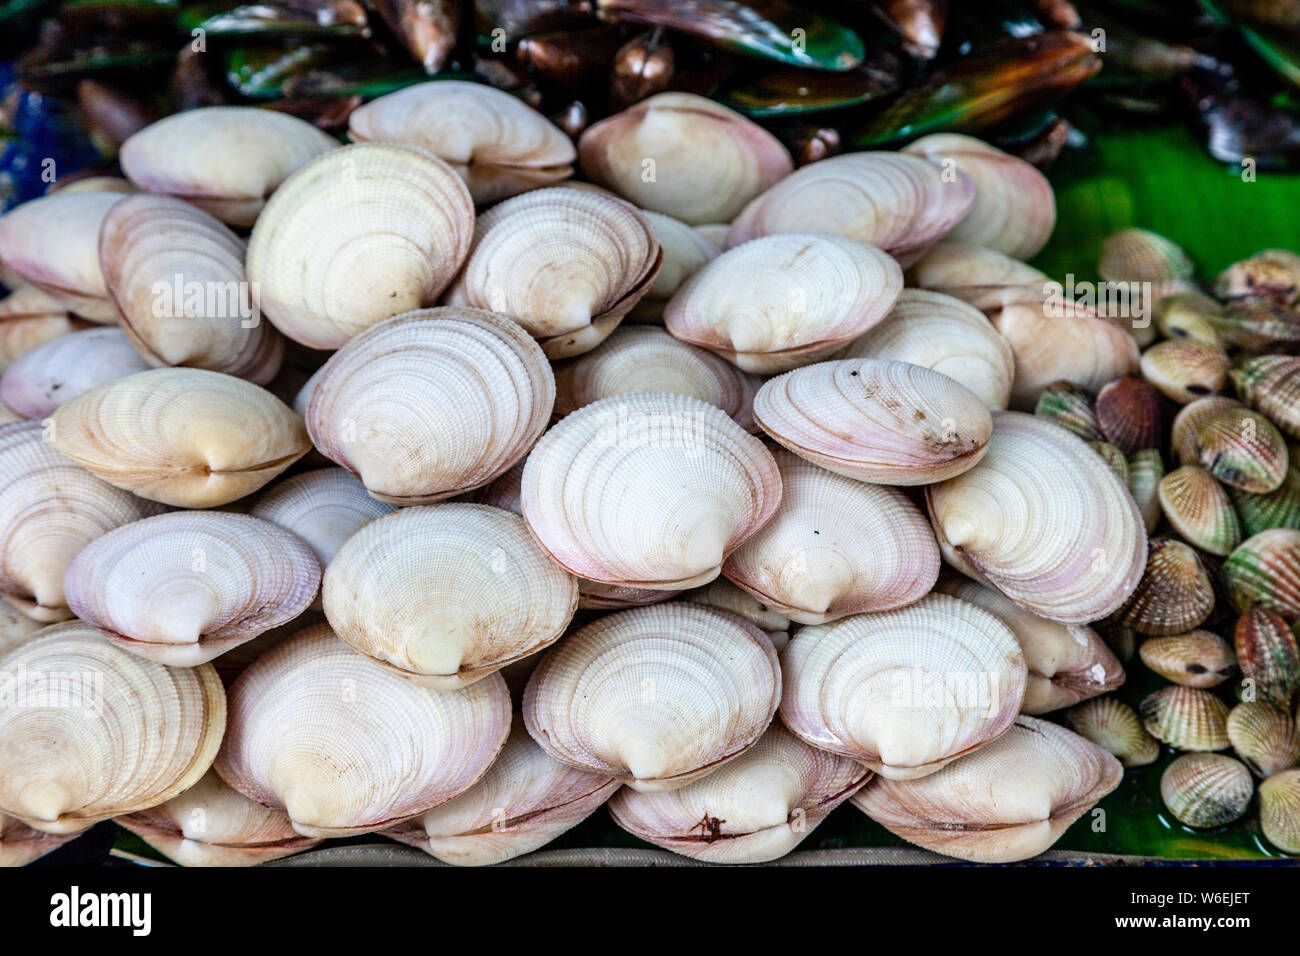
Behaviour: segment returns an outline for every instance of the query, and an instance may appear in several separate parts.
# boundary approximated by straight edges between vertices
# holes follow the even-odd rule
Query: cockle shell
[[[1232,646],[1222,638],[1210,631],[1196,630],[1178,635],[1152,638],[1142,643],[1139,653],[1144,664],[1163,677],[1178,684],[1198,688],[1210,688],[1220,684],[1236,671],[1236,659]]]
[[[642,210],[654,230],[663,252],[662,266],[645,295],[633,308],[625,321],[632,322],[662,323],[663,308],[682,284],[696,272],[721,252],[727,226],[722,226],[723,241],[715,242],[697,228],[666,215]]]
[[[98,255],[98,238],[100,226],[110,208],[123,197],[110,191],[50,195],[22,203],[0,217],[0,259],[8,269],[47,294],[69,311],[91,321],[110,324],[116,322],[116,313],[108,297]]]
[[[154,366],[187,366],[224,372],[265,386],[279,371],[285,345],[280,334],[260,317],[260,292],[247,281],[244,268],[245,243],[217,219],[185,201],[167,196],[138,195],[125,198],[110,209],[100,231],[99,254],[106,285],[124,332],[146,362]]]
[[[1285,479],[1289,461],[1287,445],[1280,432],[1263,414],[1247,408],[1231,408],[1219,412],[1206,420],[1197,430],[1196,447],[1200,464],[1225,484],[1253,493],[1266,494],[1279,488]]]
[[[586,129],[578,142],[581,170],[590,180],[608,187],[644,208],[669,215],[691,225],[731,221],[751,199],[791,173],[794,165],[788,152],[772,134],[735,112],[701,96],[671,91],[653,96]]]
[[[239,106],[210,106],[176,113],[150,125],[128,138],[121,147],[120,159],[123,170],[133,183],[152,193],[161,193],[184,199],[224,221],[237,226],[252,226],[267,199],[289,175],[315,158],[338,147],[337,141],[310,123],[281,111]]]
[[[546,427],[555,399],[554,377],[542,351],[518,324],[503,316],[465,307],[444,307],[407,313],[370,328],[332,356],[313,379],[306,419],[313,442],[322,453],[359,477],[373,496],[393,504],[419,504],[437,501],[487,484],[524,456]]]
[[[122,331],[116,328],[92,328],[55,338],[27,352],[6,368],[0,376],[0,399],[24,418],[43,419],[50,416],[59,405],[100,385],[149,368],[148,364],[139,356]]]
[[[965,242],[945,241],[939,243],[909,269],[907,278],[910,285],[956,297],[987,313],[992,313],[1010,303],[1043,301],[1055,285],[1045,273],[1019,260],[992,249]]]
[[[930,591],[937,577],[941,558],[926,518],[904,494],[893,488],[872,485],[829,472],[782,449],[775,454],[782,481],[781,505],[768,523],[727,558],[722,573],[768,607],[802,624],[820,624],[855,613],[890,610],[913,603]]]
[[[1248,359],[1231,370],[1230,377],[1242,400],[1265,415],[1277,426],[1293,438],[1300,438],[1300,357],[1288,355],[1263,355]]]
[[[229,785],[264,806],[286,811],[298,833],[315,837],[347,836],[389,828],[437,807],[468,789],[484,774],[505,742],[510,722],[510,700],[504,681],[496,674],[461,690],[439,692],[417,686],[349,649],[323,624],[301,631],[254,661],[229,690],[231,720],[214,768]]]
[[[1154,317],[1159,332],[1167,338],[1191,338],[1216,347],[1223,347],[1224,343],[1219,330],[1223,307],[1215,300],[1198,291],[1163,296],[1155,302]]]
[[[463,271],[447,293],[447,303],[496,311],[517,320],[553,359],[586,353],[606,338],[651,285],[662,261],[662,251],[650,223],[637,208],[619,199],[573,188],[550,188],[518,196],[497,205],[479,217],[474,226],[472,245]]]
[[[19,289],[0,299],[0,371],[25,353],[42,344],[75,331],[93,328],[93,324],[72,317],[59,302],[47,293],[30,284]]]
[[[978,396],[945,375],[917,365],[870,358],[824,362],[789,372],[765,383],[755,399],[755,417],[762,429],[780,444],[804,458],[828,470],[864,481],[896,485],[926,484],[958,475],[975,465],[984,456],[993,426],[988,409]]]
[[[625,787],[610,801],[610,813],[621,828],[649,842],[685,856],[713,863],[759,863],[779,858],[794,849],[834,808],[857,792],[873,774],[854,761],[813,748],[775,722],[753,747],[715,772],[680,789],[665,793],[644,793]]]
[[[724,559],[769,520],[781,500],[781,480],[771,453],[717,408],[685,395],[638,394],[602,399],[569,415],[542,437],[528,457],[522,479],[522,508],[532,533],[553,558],[575,575],[605,584],[676,591],[706,583],[718,575]]]
[[[1094,405],[1093,397],[1084,389],[1068,381],[1059,380],[1048,385],[1041,393],[1035,407],[1034,414],[1075,434],[1090,443],[1106,441],[1101,431]]]
[[[1300,531],[1286,528],[1264,530],[1246,539],[1224,562],[1223,571],[1228,593],[1234,608],[1243,613],[1258,608],[1275,610],[1292,623],[1300,618]]]
[[[993,415],[994,427],[985,458],[964,474],[926,489],[927,503],[939,543],[948,562],[996,588],[1025,609],[1054,621],[1080,624],[1102,619],[1120,607],[1139,583],[1146,558],[1146,534],[1142,519],[1128,490],[1110,468],[1083,441],[1058,426],[1029,415],[1001,411]]]
[[[1128,463],[1123,451],[1109,442],[1089,442],[1090,447],[1100,456],[1127,487],[1129,482]]]
[[[1188,826],[1202,828],[1223,826],[1243,817],[1255,790],[1251,774],[1241,762],[1225,755],[1199,753],[1180,756],[1170,763],[1162,775],[1160,785],[1162,800],[1174,817]]]
[[[1180,465],[1198,465],[1199,461],[1196,437],[1201,425],[1224,410],[1241,407],[1241,403],[1231,397],[1215,395],[1197,399],[1183,406],[1176,415],[1171,425],[1171,444],[1174,456]]]
[[[1099,428],[1107,440],[1116,446],[1127,456],[1140,450],[1156,448],[1161,444],[1162,432],[1161,411],[1158,392],[1138,376],[1126,375],[1107,383],[1098,392],[1095,405]]]
[[[150,517],[110,531],[83,548],[70,563],[63,582],[69,608],[81,619],[101,629],[105,637],[129,651],[171,666],[190,667],[201,664],[269,629],[294,619],[312,603],[320,583],[320,565],[304,540],[277,525],[241,514],[213,512],[178,512]]]
[[[389,317],[434,304],[465,261],[472,237],[474,217],[469,191],[454,171],[439,159],[417,150],[390,144],[357,144],[323,155],[291,176],[268,202],[249,239],[246,265],[248,281],[257,284],[263,313],[283,334],[313,349],[337,349],[360,332]]]
[[[546,653],[527,684],[522,709],[528,732],[554,759],[590,772],[614,776],[633,789],[652,792],[677,789],[711,772],[753,746],[770,723],[780,697],[781,680],[775,649],[761,630],[735,615],[699,604],[674,602],[612,613],[575,632]]]
[[[1230,364],[1227,355],[1222,349],[1191,339],[1166,339],[1148,348],[1141,356],[1141,370],[1144,377],[1168,398],[1180,404],[1186,404],[1198,398],[1221,391],[1226,383]]]
[[[485,775],[465,793],[419,817],[385,833],[389,837],[419,848],[444,862],[464,866],[481,866],[504,862],[540,848],[591,815],[619,789],[621,783],[613,777],[577,769],[555,760],[533,741],[517,717],[504,747]]]
[[[1257,777],[1267,777],[1300,764],[1300,730],[1291,714],[1268,703],[1256,701],[1239,703],[1229,712],[1226,725],[1227,735],[1235,752]]]
[[[113,529],[161,511],[161,506],[109,485],[58,453],[48,440],[42,423],[27,421],[0,426],[0,594],[30,618],[47,623],[71,617],[65,601],[64,574],[68,564],[83,547]]]
[[[932,851],[976,862],[1003,863],[1027,859],[1049,848],[1071,824],[1120,783],[1124,771],[1119,760],[1100,747],[1053,723],[1022,715],[1004,734],[979,750],[922,779],[901,781],[878,777],[852,799],[856,806],[895,835]]]
[[[102,820],[161,804],[196,783],[212,765],[226,725],[226,699],[215,670],[209,665],[185,669],[169,668],[126,652],[104,641],[97,629],[77,621],[52,626],[2,656],[0,670],[15,676],[14,704],[0,708],[0,811],[48,833],[77,833]]]
[[[1289,455],[1290,464],[1282,484],[1271,492],[1260,494],[1246,491],[1229,486],[1228,493],[1241,520],[1244,535],[1249,536],[1274,528],[1300,529],[1300,470],[1296,461],[1296,450],[1292,449]]]
[[[708,351],[677,339],[661,328],[646,326],[622,326],[592,351],[557,365],[555,415],[562,416],[603,398],[641,392],[656,392],[689,395],[718,407],[747,431],[756,431],[752,407],[760,382],[754,377]]]
[[[191,368],[164,368],[136,373],[100,386],[58,407],[51,419],[51,440],[59,451],[103,480],[146,498],[181,507],[214,507],[236,500],[263,486],[311,449],[305,426],[299,417],[267,391],[233,376]]]
[[[901,152],[926,158],[942,168],[954,168],[974,181],[976,188],[975,200],[969,212],[948,234],[951,239],[989,247],[1022,260],[1030,259],[1044,246],[1056,223],[1056,209],[1054,193],[1046,177],[1033,165],[972,136],[948,133],[927,135],[910,143]]]
[[[1169,279],[1191,277],[1194,272],[1193,264],[1181,247],[1165,237],[1145,229],[1127,228],[1116,232],[1107,237],[1103,244],[1098,265],[1098,275],[1110,282],[1158,282]]]
[[[1128,487],[1143,517],[1146,529],[1149,534],[1155,531],[1163,516],[1162,505],[1159,496],[1159,486],[1165,475],[1164,463],[1160,450],[1152,448],[1139,450],[1128,458]]]
[[[1211,473],[1200,467],[1188,465],[1171,472],[1160,481],[1158,494],[1162,511],[1176,531],[1190,543],[1214,554],[1226,556],[1240,543],[1242,534],[1241,522],[1226,491]]]
[[[1156,761],[1160,754],[1160,743],[1148,733],[1133,708],[1113,696],[1090,699],[1071,708],[1061,715],[1065,725],[1091,742],[1100,746],[1118,758],[1125,767],[1146,766]]]
[[[529,535],[522,517],[487,505],[449,503],[435,506],[406,508],[365,525],[343,544],[327,569],[323,586],[323,607],[333,630],[346,644],[418,683],[441,691],[470,685],[505,665],[551,645],[564,631],[577,608],[578,582],[548,556]]]
[[[297,834],[284,811],[262,806],[229,787],[214,771],[209,771],[198,783],[159,806],[114,818],[115,822],[134,833],[155,849],[182,866],[249,866],[291,855],[317,846],[322,841]]]
[[[1300,770],[1288,770],[1276,774],[1263,781],[1259,786],[1261,830],[1270,843],[1289,854],[1300,854]]]
[[[1257,608],[1243,614],[1238,620],[1234,630],[1234,648],[1243,679],[1251,681],[1259,699],[1289,710],[1295,693],[1300,686],[1300,648],[1285,618],[1272,610]]]
[[[1171,685],[1144,698],[1139,708],[1145,729],[1158,739],[1180,750],[1189,751],[1214,751],[1223,749],[1229,745],[1226,729],[1228,706],[1210,691],[1178,685]]]
[[[1018,606],[1003,594],[960,575],[944,575],[935,590],[972,603],[995,616],[1012,631],[1026,660],[1029,678],[1020,713],[1039,714],[1059,709],[1113,690],[1125,680],[1125,674],[1120,662],[1092,628],[1075,624],[1062,624],[1045,619]]]
[[[1014,374],[1014,360],[1010,346],[979,310],[954,297],[919,289],[903,289],[888,315],[879,323],[835,354],[837,359],[876,358],[919,365],[948,376],[979,396],[990,409],[1004,409],[1009,401]]]
[[[1268,299],[1284,306],[1294,306],[1300,298],[1300,256],[1290,250],[1265,249],[1246,259],[1230,265],[1217,276],[1214,285],[1214,293],[1222,299]]]
[[[902,273],[896,261],[874,247],[834,235],[782,234],[762,237],[734,247],[704,266],[682,285],[664,310],[664,324],[675,337],[716,352],[750,373],[782,372],[823,359],[876,324],[888,313],[902,288]]]
[[[1142,634],[1160,636],[1183,634],[1202,624],[1214,608],[1215,596],[1209,572],[1195,550],[1185,542],[1170,538],[1151,538],[1148,542],[1148,556],[1140,581],[1119,613],[1119,621]]]
[[[466,182],[476,204],[494,202],[537,187],[549,185],[571,176],[576,152],[570,139],[556,126],[517,97],[483,84],[456,80],[440,80],[407,87],[378,98],[354,110],[348,117],[349,135],[355,142],[391,142],[419,148],[447,162]]]
[[[783,692],[779,714],[787,727],[814,747],[855,759],[888,778],[907,779],[933,774],[948,762],[986,745],[1009,727],[1023,703],[1027,677],[1026,660],[1010,629],[986,610],[947,595],[933,594],[903,609],[853,616],[801,629],[782,654]]]
[[[854,239],[880,248],[908,268],[968,214],[975,201],[975,181],[969,176],[946,177],[945,171],[918,157],[892,152],[857,152],[829,158],[803,167],[752,200],[734,221],[726,241],[729,247],[774,233],[819,232]]]

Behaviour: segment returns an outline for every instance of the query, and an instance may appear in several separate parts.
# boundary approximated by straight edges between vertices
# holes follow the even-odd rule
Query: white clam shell
[[[121,146],[120,161],[124,172],[135,184],[152,193],[163,193],[190,201],[225,222],[239,226],[253,225],[266,200],[290,174],[320,155],[338,148],[337,141],[306,121],[280,111],[240,106],[213,106],[179,112],[151,124],[128,138]]]
[[[986,312],[993,312],[1009,302],[1038,300],[1048,294],[1051,279],[1045,273],[997,250],[965,242],[947,240],[937,244],[907,272],[909,284],[960,299]]]
[[[859,152],[832,157],[801,168],[750,202],[733,222],[726,242],[730,248],[758,237],[779,233],[819,232],[854,239],[878,247],[908,267],[951,230],[968,213],[976,197],[973,179],[962,175],[946,180],[942,170],[917,157],[893,152]]]
[[[522,518],[508,511],[477,504],[451,503],[402,509],[367,525],[344,543],[325,572],[322,603],[332,628],[345,643],[418,683],[443,691],[468,686],[508,664],[550,645],[559,638],[573,616],[578,600],[578,583],[533,541]]]
[[[1102,748],[1053,723],[1022,715],[1005,734],[981,749],[920,780],[897,781],[878,777],[855,795],[853,803],[897,836],[937,853],[977,862],[1002,863],[1028,859],[1048,849],[1074,821],[1119,784],[1124,771],[1120,762]]]
[[[778,651],[783,650],[789,639],[790,619],[724,577],[718,577],[707,585],[682,593],[682,600],[691,601],[726,610],[743,618],[763,630],[773,642]]]
[[[669,215],[692,225],[729,221],[754,197],[790,173],[794,165],[788,152],[773,135],[746,118],[706,98],[687,93],[671,92],[653,96],[589,127],[578,141],[581,168],[586,177],[610,188],[644,208]]]
[[[285,335],[314,349],[337,349],[361,331],[391,316],[433,305],[465,261],[472,235],[474,207],[464,183],[443,161],[420,151],[391,144],[357,144],[323,155],[294,174],[274,194],[250,235],[246,263],[248,281],[258,284],[263,314]]]
[[[35,347],[75,331],[93,328],[92,324],[72,317],[61,303],[45,292],[32,285],[25,285],[0,299],[0,371]]]
[[[92,626],[78,622],[69,622],[48,628],[0,658],[0,670],[17,676],[14,692],[21,695],[21,705],[0,707],[0,811],[50,833],[76,833],[102,820],[161,804],[196,783],[212,765],[226,725],[226,699],[215,670],[209,665],[186,669],[168,668],[111,646]]]
[[[919,289],[903,289],[890,313],[879,323],[835,354],[836,359],[877,358],[919,365],[948,376],[979,396],[990,409],[1005,409],[1009,403],[1015,372],[1015,365],[1011,347],[978,309],[954,297]]]
[[[220,512],[177,512],[144,519],[108,532],[82,549],[68,566],[64,583],[69,608],[81,619],[101,629],[107,638],[129,651],[172,666],[193,667],[296,617],[309,606],[320,584],[320,565],[304,540],[277,525],[244,515]]]
[[[779,444],[823,468],[858,480],[895,485],[926,484],[959,474],[983,458],[992,428],[989,411],[979,397],[946,375],[906,363],[867,358],[823,362],[787,373],[766,382],[756,396],[754,410],[759,426]]]
[[[780,714],[786,726],[813,746],[857,760],[884,776],[904,780],[932,774],[949,762],[985,745],[1009,728],[1021,707],[1028,675],[1024,657],[1011,630],[989,612],[947,595],[933,594],[901,610],[856,615],[828,624],[802,628],[782,653],[783,691]]]
[[[508,314],[540,341],[548,356],[560,359],[588,351],[608,336],[649,287],[661,264],[662,252],[652,227],[641,211],[621,199],[571,188],[549,188],[514,197],[489,209],[475,222],[473,244],[463,272],[448,292],[446,302]]]
[[[425,504],[478,488],[498,477],[525,455],[546,427],[555,401],[554,375],[540,348],[519,325],[500,315],[461,307],[445,307],[404,314],[367,331],[331,357],[311,381],[306,425],[318,450],[359,477],[373,496],[394,504]]]
[[[768,449],[714,407],[684,395],[640,394],[604,399],[573,412],[543,436],[527,459],[522,480],[522,512],[538,541],[563,566],[580,577],[607,584],[664,590],[678,590],[708,582],[718,575],[724,558],[770,519],[780,500],[780,476]]]
[[[780,676],[774,648],[762,631],[732,614],[693,603],[670,603],[612,613],[572,634],[546,653],[527,684],[522,709],[528,732],[553,758],[587,771],[615,776],[636,790],[655,791],[677,789],[709,773],[755,744],[770,722],[780,697]]]
[[[720,254],[722,244],[711,240],[696,228],[664,214],[643,210],[644,215],[651,224],[663,251],[663,262],[646,294],[633,308],[625,321],[661,324],[663,307],[682,284],[703,266]]]
[[[836,236],[807,234],[783,234],[762,237],[732,248],[700,269],[679,288],[664,310],[665,327],[677,338],[714,351],[751,373],[783,372],[825,358],[884,318],[902,289],[902,271],[894,260],[873,246]]]
[[[1043,419],[1015,412],[996,412],[993,431],[984,460],[964,474],[926,489],[930,517],[946,559],[960,570],[991,585],[1025,609],[1057,622],[1081,624],[1101,620],[1118,609],[1138,585],[1146,560],[1146,527],[1125,484],[1082,439]]]
[[[576,153],[573,143],[558,127],[516,97],[483,84],[451,79],[414,85],[378,98],[354,110],[348,118],[350,138],[357,142],[393,142],[421,148],[447,162],[466,182],[476,203],[490,203],[571,176]]]
[[[67,565],[83,547],[113,529],[159,512],[162,507],[104,482],[59,453],[48,441],[42,424],[33,420],[0,426],[0,594],[34,620],[52,622],[73,616],[66,604],[63,581]]]
[[[682,855],[714,863],[736,864],[766,862],[783,856],[800,844],[832,810],[859,790],[871,776],[872,772],[853,761],[811,747],[775,722],[753,747],[715,772],[683,788],[665,793],[645,793],[625,787],[610,801],[610,812],[620,827],[649,842]]]
[[[829,472],[781,449],[776,455],[782,481],[782,502],[772,519],[727,558],[722,573],[767,607],[803,624],[818,624],[856,613],[895,609],[912,603],[928,593],[938,577],[940,554],[924,515],[904,494],[893,488],[872,485]]]
[[[497,674],[461,690],[440,692],[417,686],[347,648],[324,624],[303,630],[252,663],[229,690],[230,721],[214,768],[228,784],[259,804],[287,811],[296,831],[306,836],[345,836],[385,829],[420,815],[464,792],[484,774],[503,745],[510,726],[510,699],[503,680]]]
[[[49,416],[59,405],[100,385],[149,368],[119,328],[95,328],[71,333],[51,340],[25,353],[0,374],[0,400],[24,418],[43,419]]]

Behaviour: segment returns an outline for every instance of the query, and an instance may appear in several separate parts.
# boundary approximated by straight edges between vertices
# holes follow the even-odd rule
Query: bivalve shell
[[[1178,685],[1172,685],[1145,697],[1140,704],[1139,711],[1146,730],[1158,739],[1179,750],[1190,751],[1214,751],[1226,748],[1229,744],[1226,727],[1228,706],[1210,691]]]
[[[1223,349],[1191,339],[1181,338],[1164,340],[1148,348],[1141,356],[1141,371],[1146,380],[1172,401],[1183,404],[1223,390],[1231,363]]]
[[[1254,784],[1249,771],[1241,762],[1225,755],[1197,753],[1180,756],[1170,763],[1161,776],[1160,789],[1163,802],[1176,819],[1190,827],[1209,828],[1226,825],[1244,816],[1254,792]]]
[[[1104,241],[1098,265],[1098,275],[1110,282],[1158,282],[1169,279],[1186,278],[1194,274],[1194,266],[1184,250],[1167,238],[1145,229],[1129,228],[1112,234]]]
[[[1227,734],[1234,750],[1257,777],[1265,778],[1300,764],[1300,732],[1291,714],[1266,702],[1240,702],[1229,713],[1227,720]]]
[[[1300,438],[1300,357],[1288,355],[1262,355],[1248,359],[1232,369],[1230,376],[1237,391],[1244,402],[1262,413],[1292,438]]]
[[[1196,437],[1201,425],[1221,412],[1229,409],[1242,407],[1240,402],[1230,397],[1216,395],[1198,399],[1183,406],[1176,415],[1171,425],[1171,446],[1174,455],[1180,465],[1199,465],[1199,455],[1196,443]]]
[[[1272,776],[1262,782],[1259,787],[1261,828],[1265,837],[1275,846],[1290,854],[1300,854],[1300,770],[1287,770]]]
[[[1259,699],[1285,709],[1290,709],[1294,693],[1300,685],[1300,648],[1286,620],[1278,613],[1265,609],[1256,609],[1245,613],[1238,619],[1234,632],[1234,646],[1237,659],[1243,678],[1253,682],[1255,692]]]
[[[1045,387],[1036,402],[1034,414],[1064,428],[1091,443],[1105,441],[1097,417],[1092,396],[1084,389],[1068,381],[1058,380]]]
[[[1280,486],[1271,492],[1261,494],[1249,492],[1229,486],[1228,492],[1239,515],[1246,537],[1275,528],[1300,529],[1300,470],[1294,460],[1294,452],[1289,452],[1290,462],[1286,476]]]
[[[1119,613],[1119,620],[1141,634],[1159,636],[1183,634],[1195,628],[1208,618],[1215,605],[1215,594],[1209,572],[1194,549],[1184,542],[1170,538],[1152,538],[1148,543],[1148,558],[1139,583]]]
[[[1159,496],[1159,486],[1165,475],[1164,463],[1161,453],[1158,449],[1143,449],[1128,457],[1128,487],[1143,517],[1148,535],[1156,530],[1164,514]]]
[[[1152,638],[1143,642],[1139,649],[1139,654],[1144,664],[1161,676],[1175,683],[1196,688],[1210,688],[1220,684],[1235,672],[1237,663],[1233,647],[1221,637],[1206,630],[1194,630],[1184,634]]]
[[[1191,544],[1213,554],[1226,557],[1240,542],[1242,535],[1241,522],[1228,494],[1210,472],[1198,466],[1186,465],[1168,474],[1160,481],[1158,491],[1160,507],[1174,529]]]
[[[1095,406],[1099,427],[1106,440],[1118,447],[1128,456],[1140,450],[1156,448],[1161,444],[1162,422],[1159,395],[1153,387],[1137,376],[1128,375],[1117,379],[1103,386],[1098,393]]]
[[[1127,704],[1112,695],[1087,700],[1064,712],[1062,716],[1065,725],[1086,739],[1116,756],[1126,768],[1145,766],[1155,762],[1160,754],[1160,743],[1147,732],[1136,712]]]
[[[1277,490],[1285,479],[1289,461],[1287,445],[1280,432],[1264,415],[1250,409],[1234,408],[1220,411],[1205,421],[1197,430],[1196,443],[1199,462],[1218,479],[1231,486],[1249,492],[1264,494]]]
[[[39,345],[18,358],[0,374],[0,399],[23,418],[44,419],[62,404],[100,385],[149,368],[119,328],[93,328],[68,334]]]
[[[1300,531],[1286,528],[1264,530],[1248,538],[1228,556],[1222,568],[1228,594],[1233,607],[1242,614],[1257,608],[1275,610],[1292,623],[1300,619]]]

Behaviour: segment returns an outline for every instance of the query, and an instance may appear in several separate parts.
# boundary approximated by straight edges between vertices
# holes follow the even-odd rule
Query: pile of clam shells
[[[1278,849],[1300,853],[1300,748],[1292,709],[1300,668],[1292,626],[1300,614],[1300,482],[1286,442],[1298,437],[1300,258],[1271,251],[1227,271],[1205,297],[1173,244],[1137,231],[1107,243],[1101,276],[1158,285],[1158,331],[1079,302],[1052,303],[1046,275],[1027,265],[1056,224],[1052,188],[1033,166],[969,136],[929,135],[899,152],[848,153],[795,170],[785,147],[751,121],[696,95],[663,93],[590,127],[576,143],[519,101],[486,86],[440,80],[381,97],[351,114],[349,146],[286,114],[229,106],[181,112],[134,134],[121,151],[125,178],[59,188],[0,217],[0,267],[13,292],[0,306],[0,580],[0,862],[22,863],[111,818],[180,864],[237,865],[277,859],[333,838],[380,833],[456,865],[499,863],[543,846],[605,805],[618,826],[648,842],[706,862],[765,862],[789,853],[846,800],[903,840],[966,861],[1011,862],[1039,854],[1164,743],[1186,750],[1163,781],[1171,813],[1197,827],[1241,816],[1258,786],[1263,833]],[[1133,711],[1114,699],[1139,634],[1141,660],[1175,683]],[[1237,668],[1243,702],[1232,709],[1210,689]],[[1208,630],[1239,615],[1231,643]]]

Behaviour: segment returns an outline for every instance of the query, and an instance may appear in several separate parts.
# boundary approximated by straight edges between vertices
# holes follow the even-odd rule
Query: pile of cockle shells
[[[383,97],[353,112],[347,147],[287,114],[230,106],[178,113],[135,134],[120,153],[125,179],[59,189],[0,218],[0,263],[13,295],[0,303],[0,395],[13,422],[0,426],[0,772],[0,861],[24,863],[99,821],[114,819],[181,864],[249,864],[288,855],[330,838],[377,832],[459,865],[500,862],[541,847],[606,804],[619,827],[673,852],[716,862],[759,862],[785,855],[845,800],[911,843],[970,861],[1015,861],[1042,852],[1157,748],[1151,736],[1199,752],[1235,747],[1259,775],[1264,833],[1282,850],[1300,851],[1300,794],[1291,703],[1299,665],[1288,623],[1300,616],[1299,484],[1280,431],[1300,437],[1294,358],[1270,354],[1293,340],[1296,263],[1273,252],[1227,273],[1224,308],[1195,295],[1176,251],[1139,234],[1108,244],[1103,276],[1167,281],[1159,327],[1171,337],[1139,354],[1139,331],[1078,302],[1049,308],[1046,276],[1027,265],[1056,222],[1052,188],[1034,167],[969,136],[931,135],[900,151],[848,154],[801,167],[759,126],[699,96],[663,93],[590,127],[576,144],[517,99],[481,85],[439,80]],[[1206,802],[1254,789],[1231,757],[1190,757],[1166,782],[1180,819],[1204,819]],[[1141,656],[1179,684],[1133,713],[1104,695],[1123,682],[1123,634],[1152,635]],[[1236,658],[1259,698],[1231,712],[1202,686],[1228,676],[1233,649],[1200,626],[1237,609]],[[1183,403],[1172,432],[1185,467],[1163,478],[1161,408]],[[265,322],[230,307],[246,288]],[[1160,250],[1167,276],[1134,272]],[[1183,538],[1153,537],[1162,511]]]

